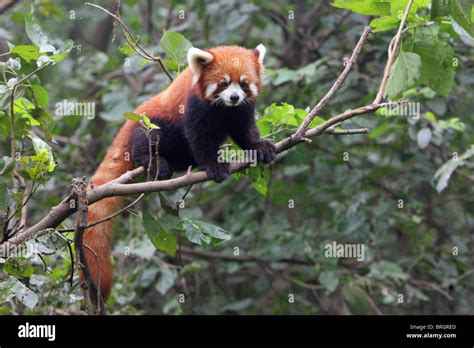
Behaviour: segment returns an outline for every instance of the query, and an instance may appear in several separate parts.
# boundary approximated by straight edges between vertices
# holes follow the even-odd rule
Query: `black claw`
[[[202,165],[200,168],[206,172],[209,178],[209,179],[213,180],[217,183],[220,183],[226,180],[230,175],[230,169],[228,164],[226,163],[218,163],[216,164],[206,165]]]
[[[275,158],[275,148],[274,144],[268,141],[265,140],[260,142],[254,147],[257,151],[257,158],[258,162],[269,163]]]

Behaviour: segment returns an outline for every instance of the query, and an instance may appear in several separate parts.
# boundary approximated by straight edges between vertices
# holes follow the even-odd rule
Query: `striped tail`
[[[111,291],[113,272],[111,258],[113,220],[108,220],[86,230],[84,235],[85,253],[87,262],[93,279],[102,296],[103,301],[106,301]],[[134,121],[127,120],[118,133],[108,151],[104,159],[95,173],[91,180],[91,185],[97,187],[117,178],[133,168],[133,164],[130,157],[132,134],[137,125]],[[111,215],[119,209],[125,197],[110,197],[99,201],[89,206],[88,215],[88,224],[98,221]],[[81,271],[80,276],[81,282],[85,279]],[[93,301],[97,304],[97,298],[92,294]]]

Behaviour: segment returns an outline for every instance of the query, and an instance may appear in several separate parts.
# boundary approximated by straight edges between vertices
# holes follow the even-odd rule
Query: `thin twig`
[[[403,16],[401,21],[396,35],[391,41],[389,45],[388,52],[388,57],[386,65],[384,69],[384,74],[377,94],[372,104],[379,104],[382,100],[387,82],[390,75],[394,57],[399,45],[404,25],[408,16],[411,7],[414,0],[409,0]]]
[[[147,52],[138,42],[125,24],[119,16],[120,14],[117,8],[117,16],[106,9],[98,5],[87,2],[85,4],[99,9],[105,12],[111,16],[118,21],[121,26],[123,32],[126,40],[138,55],[145,59],[152,61],[158,62],[161,68],[172,82],[173,78],[171,74],[167,69],[164,64],[161,58],[153,55]]]
[[[345,135],[364,134],[368,134],[369,130],[368,128],[352,129],[348,129],[338,130],[332,127],[328,128],[325,132],[326,134],[337,135]]]
[[[350,58],[347,62],[345,67],[343,71],[330,89],[326,94],[316,105],[310,112],[298,128],[293,137],[295,140],[301,139],[313,120],[325,105],[328,103],[341,87],[352,68],[356,62],[361,52],[363,46],[371,30],[371,27],[365,26],[362,34]]]

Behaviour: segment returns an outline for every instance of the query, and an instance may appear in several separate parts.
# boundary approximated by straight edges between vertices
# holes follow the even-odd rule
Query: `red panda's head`
[[[187,57],[189,66],[193,74],[193,78],[192,82],[202,97],[210,101],[211,103],[222,104],[229,107],[237,106],[243,103],[255,102],[262,88],[263,66],[263,60],[267,49],[261,44],[254,49],[248,49],[237,46],[222,46],[204,50],[193,48],[189,49]]]

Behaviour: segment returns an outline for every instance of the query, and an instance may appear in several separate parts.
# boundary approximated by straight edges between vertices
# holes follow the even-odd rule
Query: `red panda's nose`
[[[239,102],[239,95],[237,93],[233,93],[230,97],[231,102],[236,103],[238,100]]]

